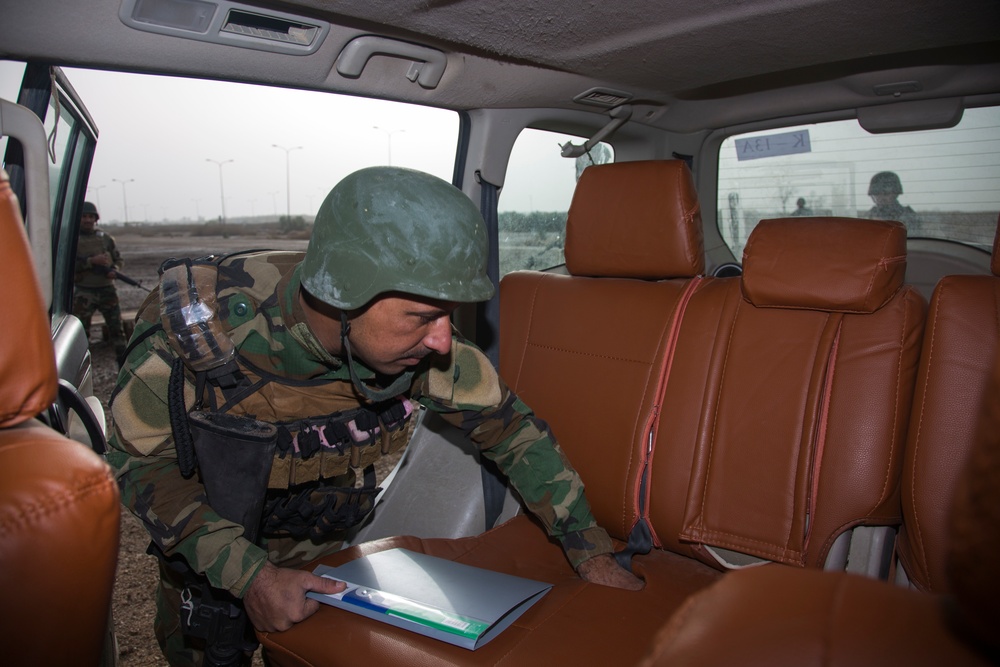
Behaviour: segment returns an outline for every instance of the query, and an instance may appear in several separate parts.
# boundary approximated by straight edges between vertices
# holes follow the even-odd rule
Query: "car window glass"
[[[791,216],[837,216],[897,219],[906,224],[910,238],[933,238],[955,241],[987,249],[992,247],[1000,201],[1000,107],[967,109],[958,125],[952,128],[887,134],[869,134],[854,120],[798,126],[731,136],[720,147],[717,206],[719,231],[738,259],[751,229],[762,219]]]
[[[252,235],[270,224],[307,228],[330,188],[346,175],[363,167],[387,164],[423,170],[452,181],[458,134],[458,114],[448,110],[324,93],[227,82],[85,70],[67,69],[67,75],[87,105],[101,133],[86,194],[101,210],[101,226],[150,228],[167,234],[173,224],[178,235],[192,231],[184,225],[218,225],[227,225],[227,233],[246,231]]]
[[[22,79],[25,67],[24,63],[0,60],[0,98],[12,102],[17,102],[21,79]],[[0,156],[5,155],[8,141],[8,137],[0,136]]]
[[[573,159],[561,157],[560,146],[568,142],[581,145],[587,138],[528,128],[521,132],[511,152],[505,182],[499,197],[499,255],[501,276],[516,270],[545,270],[565,263],[563,252],[567,214],[579,174],[589,165],[613,162],[613,149],[609,144],[599,143],[586,155]]]

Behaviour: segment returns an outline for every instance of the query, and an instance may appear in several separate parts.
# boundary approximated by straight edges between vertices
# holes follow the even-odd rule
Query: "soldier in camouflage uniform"
[[[305,592],[337,593],[343,585],[296,568],[340,548],[344,529],[370,512],[374,493],[373,460],[405,445],[411,435],[414,407],[430,409],[461,430],[497,464],[586,580],[626,588],[641,588],[642,582],[616,564],[609,535],[593,520],[581,483],[545,425],[507,387],[482,352],[453,331],[449,317],[458,304],[488,299],[494,290],[485,273],[487,240],[482,218],[466,196],[441,179],[407,169],[380,167],[357,171],[339,183],[323,203],[306,253],[258,252],[235,255],[216,264],[179,263],[163,271],[159,292],[154,291],[141,308],[125,365],[112,398],[113,429],[110,459],[121,485],[123,503],[147,526],[155,544],[169,560],[181,559],[212,586],[241,599],[256,630],[281,631],[311,615],[320,604],[305,597]],[[196,447],[197,476],[176,414],[248,416],[277,426],[276,443],[260,482],[265,499],[258,543],[248,540],[240,523],[221,517],[210,501],[225,494],[210,487],[202,449]],[[155,632],[171,664],[196,664],[202,659],[191,639],[181,635],[178,616],[184,582],[162,562]]]
[[[92,315],[96,311],[100,311],[108,328],[110,342],[114,347],[117,360],[121,365],[126,346],[126,341],[117,292],[115,286],[115,274],[123,265],[123,261],[112,236],[97,228],[99,214],[95,205],[85,201],[81,217],[81,225],[77,248],[75,267],[75,282],[73,306],[74,315],[80,319],[89,335]]]
[[[900,177],[894,172],[885,171],[877,173],[871,178],[868,193],[875,205],[862,217],[870,219],[891,220],[902,222],[907,228],[909,236],[919,236],[921,232],[921,219],[912,207],[901,204],[897,199],[903,192]]]

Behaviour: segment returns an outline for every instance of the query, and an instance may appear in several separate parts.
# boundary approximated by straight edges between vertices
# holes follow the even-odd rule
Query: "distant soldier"
[[[806,200],[801,197],[797,199],[796,208],[790,215],[797,217],[806,217],[813,216],[814,214],[812,209],[806,206]]]
[[[868,192],[875,204],[864,217],[869,219],[892,220],[901,222],[908,228],[908,232],[911,236],[919,229],[920,219],[914,210],[909,206],[904,206],[898,202],[898,197],[904,193],[899,176],[895,172],[884,171],[875,174],[871,179]]]
[[[74,315],[81,319],[89,336],[92,314],[99,309],[109,330],[109,340],[113,344],[117,362],[122,363],[127,341],[125,337],[118,296],[115,286],[116,272],[122,268],[123,261],[112,236],[97,228],[99,214],[95,205],[86,201],[83,206],[75,267],[75,285],[73,307]]]

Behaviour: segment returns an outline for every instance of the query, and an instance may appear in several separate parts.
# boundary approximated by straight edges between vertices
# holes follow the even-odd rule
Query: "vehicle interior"
[[[490,643],[472,652],[327,606],[284,633],[257,633],[267,665],[604,664],[986,665],[1000,662],[1000,581],[990,555],[1000,548],[1000,234],[1000,4],[992,0],[755,0],[751,2],[491,3],[480,0],[93,0],[85,5],[35,0],[6,7],[0,29],[0,62],[16,67],[14,93],[0,87],[0,147],[28,257],[3,264],[13,303],[37,300],[47,314],[57,386],[26,416],[102,455],[105,414],[94,391],[88,333],[72,312],[72,266],[81,207],[96,185],[108,126],[79,80],[120,73],[162,83],[247,84],[278,101],[289,95],[399,103],[415,124],[419,108],[448,116],[449,131],[420,138],[420,127],[376,131],[349,152],[370,164],[405,162],[404,141],[426,140],[416,169],[430,163],[481,208],[490,238],[490,277],[499,288],[492,301],[456,310],[454,324],[488,354],[507,384],[547,423],[584,482],[594,514],[646,588],[633,593],[585,583],[472,444],[427,413],[388,479],[376,510],[326,566],[397,547],[554,584],[550,592]],[[198,122],[179,115],[171,127],[138,123],[126,132],[169,135],[201,170],[207,158],[185,139]],[[328,114],[314,137],[372,127],[369,117]],[[262,141],[288,178],[286,218],[292,219],[292,182],[277,138]],[[877,175],[893,174],[894,209],[881,208]],[[6,494],[13,478],[4,462],[1,518],[23,513]],[[3,360],[3,396],[28,372]],[[202,172],[181,166],[158,186],[165,191]],[[142,96],[124,77],[106,105]],[[117,213],[109,198],[107,221],[130,226],[128,203]],[[119,509],[105,506],[85,509],[117,524]],[[193,94],[176,104],[208,117]],[[0,571],[10,572],[10,554],[0,545]],[[100,651],[107,629],[87,629]]]

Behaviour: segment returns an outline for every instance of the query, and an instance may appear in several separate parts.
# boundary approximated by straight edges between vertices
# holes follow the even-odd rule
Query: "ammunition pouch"
[[[263,511],[264,517],[261,531],[263,536],[271,538],[290,537],[296,540],[308,539],[314,542],[321,542],[331,535],[357,525],[373,510],[377,495],[383,490],[375,485],[374,466],[369,466],[364,473],[364,486],[359,488],[328,485],[312,486],[297,492],[291,491],[269,492]]]
[[[278,423],[277,452],[269,488],[293,488],[298,485],[319,479],[332,479],[343,475],[350,470],[361,471],[372,465],[382,456],[398,450],[408,442],[412,405],[406,399],[391,399],[378,404],[342,411],[319,417]]]

